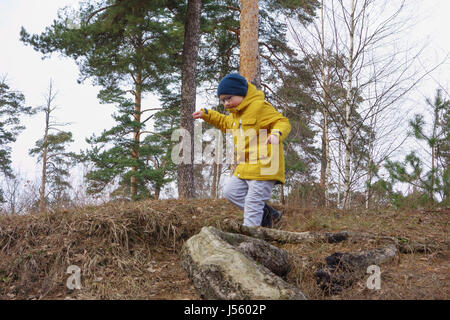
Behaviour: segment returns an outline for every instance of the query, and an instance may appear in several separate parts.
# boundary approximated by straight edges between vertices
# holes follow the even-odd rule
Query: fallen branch
[[[399,237],[397,238],[388,236],[378,235],[361,232],[342,231],[333,233],[334,232],[312,232],[308,231],[304,232],[295,232],[259,227],[248,227],[237,223],[233,221],[226,220],[220,225],[221,229],[231,232],[242,234],[267,241],[272,241],[282,243],[293,243],[291,244],[320,241],[330,243],[336,243],[348,240],[356,241],[364,239],[365,240],[370,239],[395,244],[400,253],[428,253],[442,250],[441,246],[433,243],[422,243]]]
[[[428,242],[426,243],[422,243],[410,240],[406,238],[400,237],[395,237],[376,235],[367,233],[359,232],[349,232],[349,238],[354,239],[372,239],[382,241],[386,241],[395,244],[399,252],[407,254],[414,253],[429,253],[439,251],[444,249],[440,245],[433,243]]]
[[[221,225],[222,229],[232,232],[243,234],[248,236],[266,241],[273,241],[281,243],[299,243],[319,241],[334,243],[341,242],[347,240],[350,234],[346,231],[334,233],[304,232],[294,232],[258,227],[248,227],[232,221],[224,221],[223,225]]]

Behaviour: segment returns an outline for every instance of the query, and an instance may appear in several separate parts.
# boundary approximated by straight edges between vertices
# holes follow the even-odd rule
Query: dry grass
[[[99,207],[86,208],[75,212],[65,212],[12,217],[1,217],[0,222],[0,299],[48,299],[69,297],[79,299],[194,299],[198,297],[179,264],[178,251],[183,241],[200,230],[203,225],[216,223],[231,214],[222,205],[224,201],[185,201],[166,200],[168,201],[149,201],[137,203],[112,203]],[[66,287],[66,281],[69,276],[66,272],[69,265],[76,265],[81,268],[83,289],[71,292]]]
[[[127,203],[117,202],[98,207],[88,207],[74,211],[11,217],[0,217],[0,299],[200,299],[179,263],[179,251],[184,241],[206,225],[218,226],[226,217],[242,222],[242,213],[224,200],[207,200],[186,201],[168,200]],[[314,271],[333,252],[355,251],[376,246],[376,242],[358,243],[283,245],[291,254],[294,267],[287,277],[287,281],[297,284],[310,299],[448,299],[450,266],[448,250],[431,254],[400,255],[396,262],[381,267],[382,275],[381,290],[373,291],[366,289],[364,280],[334,296],[325,296],[315,284]],[[293,231],[333,231],[348,230],[403,237],[418,241],[433,241],[446,247],[448,239],[449,212],[431,213],[386,211],[365,213],[350,212],[346,213],[338,210],[303,210],[286,208],[281,229]],[[70,264],[81,267],[81,290],[70,290],[66,288],[67,268]]]
[[[322,267],[326,257],[335,252],[354,252],[382,246],[380,242],[376,240],[354,243],[348,241],[335,244],[321,243],[298,245],[287,244],[282,247],[290,252],[294,263],[294,267],[287,280],[299,286],[310,299],[439,299],[450,299],[450,255],[448,250],[449,242],[449,222],[450,212],[445,210],[440,212],[401,211],[391,210],[368,212],[346,212],[339,210],[301,210],[293,208],[287,208],[281,229],[293,231],[336,231],[349,230],[396,237],[426,243],[430,242],[438,244],[443,250],[437,252],[425,254],[399,254],[398,258],[392,263],[380,266],[381,272],[381,290],[369,290],[366,286],[366,281],[369,275],[349,288],[342,291],[339,295],[327,296],[317,287],[314,272]]]

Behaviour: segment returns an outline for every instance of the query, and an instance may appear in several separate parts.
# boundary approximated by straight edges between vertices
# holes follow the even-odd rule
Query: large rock
[[[359,252],[348,252],[342,253],[336,252],[329,256],[325,259],[327,264],[324,268],[319,270],[315,273],[316,281],[322,290],[327,294],[337,294],[343,289],[349,287],[367,275],[367,268],[371,265],[378,265],[390,262],[397,256],[398,250],[395,244],[389,244],[387,246]]]
[[[290,268],[288,256],[286,252],[264,241],[243,235],[223,232],[211,227],[203,227],[201,232],[187,240],[183,246],[181,253],[181,263],[202,299],[223,299],[227,300],[242,299],[250,300],[263,299],[271,300],[280,299],[291,299],[302,300],[306,299],[303,293],[296,287],[284,281],[280,276],[285,276]]]

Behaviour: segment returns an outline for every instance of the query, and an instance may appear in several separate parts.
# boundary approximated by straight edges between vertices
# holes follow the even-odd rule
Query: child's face
[[[226,109],[230,109],[236,107],[243,101],[244,97],[240,96],[232,95],[219,95],[220,103],[222,103]]]

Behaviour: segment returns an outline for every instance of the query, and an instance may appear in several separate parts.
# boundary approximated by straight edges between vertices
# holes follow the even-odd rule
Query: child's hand
[[[276,134],[272,134],[270,135],[269,135],[266,141],[266,144],[275,144],[275,145],[279,143],[279,136]]]
[[[204,111],[202,110],[198,110],[200,111],[195,111],[192,115],[194,119],[198,119],[202,117],[204,113]]]

